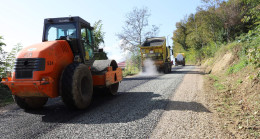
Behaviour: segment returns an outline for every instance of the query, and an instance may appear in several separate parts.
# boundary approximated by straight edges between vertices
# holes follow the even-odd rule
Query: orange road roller
[[[22,109],[35,109],[40,108],[46,104],[48,98],[54,98],[60,96],[65,104],[70,108],[75,109],[85,109],[90,105],[94,88],[99,88],[112,95],[116,95],[118,91],[119,83],[123,78],[121,68],[119,68],[115,60],[95,60],[94,55],[102,50],[98,51],[94,50],[93,27],[86,21],[79,17],[65,17],[61,18],[49,18],[44,20],[44,25],[42,42],[25,48],[20,51],[16,59],[14,70],[12,74],[12,78],[4,78],[1,83],[7,85],[11,91],[15,101]]]

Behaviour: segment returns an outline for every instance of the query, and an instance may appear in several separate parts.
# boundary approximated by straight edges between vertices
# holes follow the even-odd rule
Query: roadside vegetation
[[[221,120],[223,128],[229,135],[234,136],[238,138],[256,138],[260,137],[260,75],[259,58],[260,38],[259,34],[260,30],[257,29],[245,35],[243,35],[237,40],[227,45],[223,46],[216,54],[214,58],[210,59],[203,64],[206,68],[206,72],[208,73],[212,71],[216,71],[207,76],[207,80],[205,84],[206,89],[211,98],[209,98],[213,104],[213,109],[216,110]],[[228,65],[227,65],[221,69],[216,70],[214,66],[215,65],[222,62],[225,62],[227,60]],[[227,53],[232,53],[232,58],[228,59],[224,58]],[[252,53],[257,53],[255,54],[252,57]],[[252,40],[248,38],[255,38]],[[255,51],[255,45],[257,49]]]
[[[205,66],[205,72],[208,73],[205,86],[208,97],[211,101],[213,111],[216,111],[220,119],[220,122],[225,132],[229,135],[238,138],[260,138],[260,50],[260,2],[257,0],[201,0],[205,3],[200,7],[198,7],[197,12],[186,17],[175,25],[177,29],[173,32],[174,50],[176,52],[182,52],[186,53],[186,60],[191,63]]]

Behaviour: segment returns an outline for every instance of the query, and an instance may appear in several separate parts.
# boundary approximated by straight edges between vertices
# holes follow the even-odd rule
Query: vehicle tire
[[[170,64],[168,67],[168,71],[170,74],[172,66]]]
[[[166,63],[164,66],[164,73],[167,74],[169,70],[168,65]]]
[[[60,82],[60,91],[63,102],[70,108],[73,109],[84,109],[88,107],[90,105],[93,93],[93,85],[92,76],[90,71],[88,67],[84,64],[76,63],[72,63],[66,67],[62,74]]]
[[[182,66],[185,66],[185,59],[184,57]]]
[[[143,66],[142,68],[142,72],[145,72],[145,68]]]
[[[38,109],[44,106],[48,100],[48,97],[21,97],[14,95],[13,97],[15,102],[16,102],[19,107],[26,110],[33,109]]]
[[[113,84],[106,88],[106,92],[110,94],[111,95],[117,95],[118,94],[119,82],[114,84]]]

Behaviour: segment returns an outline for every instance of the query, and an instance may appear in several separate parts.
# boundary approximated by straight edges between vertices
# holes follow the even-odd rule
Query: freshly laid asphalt
[[[63,103],[60,98],[49,99],[47,104],[43,109],[26,111],[19,108],[15,103],[0,109],[0,138],[82,138],[148,138],[157,124],[169,101],[169,98],[174,95],[174,92],[182,81],[185,74],[190,73],[194,66],[179,66],[173,68],[171,73],[167,74],[162,74],[150,76],[141,75],[125,78],[120,84],[118,96],[111,96],[101,93],[96,93],[93,97],[93,101],[88,109],[77,111],[68,109]]]

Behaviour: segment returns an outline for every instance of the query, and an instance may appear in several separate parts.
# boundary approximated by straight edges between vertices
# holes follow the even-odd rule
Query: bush
[[[253,67],[259,68],[260,66],[260,35],[259,37],[260,31],[260,24],[255,30],[251,30],[246,34],[240,36],[237,41],[243,43],[243,47],[242,56],[245,56],[248,63],[249,63],[255,66]]]
[[[13,102],[12,96],[10,91],[8,87],[0,83],[0,106],[3,106],[8,104],[12,102]]]
[[[240,60],[237,64],[235,64],[232,66],[228,68],[227,73],[230,74],[235,73],[239,71],[248,65],[248,63],[246,59],[242,59],[244,60]]]

